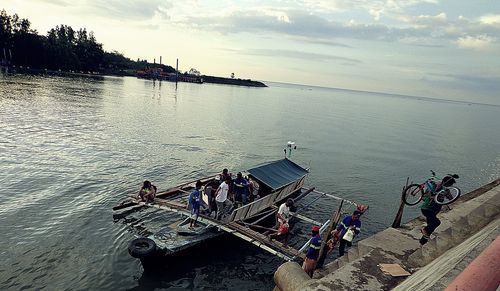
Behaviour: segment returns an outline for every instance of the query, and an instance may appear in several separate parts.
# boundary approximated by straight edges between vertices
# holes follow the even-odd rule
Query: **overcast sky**
[[[3,0],[0,8],[28,19],[41,35],[59,24],[67,24],[76,29],[84,27],[92,31],[107,51],[116,50],[133,59],[159,60],[161,54],[164,62],[175,67],[175,59],[179,58],[182,72],[194,67],[203,74],[229,77],[234,72],[236,77],[360,90],[395,93],[500,104],[500,0],[351,0],[237,1],[221,0],[215,1],[117,0]]]

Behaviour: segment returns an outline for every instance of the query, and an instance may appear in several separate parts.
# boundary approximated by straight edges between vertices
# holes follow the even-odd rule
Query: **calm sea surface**
[[[127,226],[127,221],[113,221],[112,207],[128,194],[136,191],[144,179],[151,179],[161,190],[198,177],[215,173],[226,167],[235,172],[267,161],[281,159],[286,141],[295,141],[298,146],[291,159],[312,170],[306,184],[369,205],[371,210],[363,217],[363,238],[390,225],[398,206],[400,190],[408,176],[419,182],[427,178],[430,168],[441,174],[451,172],[460,174],[458,186],[466,192],[500,177],[500,98],[497,104],[482,104],[481,100],[471,98],[470,103],[272,83],[266,88],[252,88],[206,84],[169,83],[127,78],[80,78],[13,75],[0,75],[0,285],[0,289],[45,289],[50,290],[77,289],[149,289],[156,288],[265,290],[273,287],[272,274],[282,261],[250,245],[231,238],[212,242],[170,262],[163,274],[151,277],[143,273],[140,263],[127,254],[127,244],[138,233]],[[335,202],[321,198],[306,214],[324,221],[335,207]],[[167,214],[143,212],[144,228],[157,226],[171,219]],[[405,214],[406,220],[418,215],[418,208],[408,208]],[[297,229],[297,236],[304,236],[309,225]]]

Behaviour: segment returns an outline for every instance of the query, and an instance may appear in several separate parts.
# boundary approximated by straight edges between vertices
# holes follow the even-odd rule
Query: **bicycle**
[[[435,173],[432,169],[431,171],[432,177],[421,184],[410,184],[403,189],[402,196],[404,203],[411,206],[419,203],[423,198],[423,196],[430,192],[431,196],[436,204],[447,205],[457,200],[461,194],[461,190],[457,187],[452,187],[456,182],[459,177],[457,174],[447,174],[440,182]]]

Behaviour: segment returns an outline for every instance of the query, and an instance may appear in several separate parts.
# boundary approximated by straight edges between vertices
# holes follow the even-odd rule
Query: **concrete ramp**
[[[424,267],[413,274],[406,280],[392,290],[402,291],[444,290],[458,274],[465,267],[500,234],[500,219],[497,219],[483,228],[478,232],[455,247],[447,251],[442,255]]]
[[[425,224],[425,220],[421,217],[412,221],[397,229],[389,228],[357,243],[354,247],[349,249],[345,256],[328,264],[322,269],[316,271],[314,278],[293,287],[281,286],[277,284],[277,288],[283,290],[390,290],[405,281],[405,277],[393,277],[383,274],[378,265],[387,263],[392,264],[398,264],[411,273],[430,263],[439,257],[445,262],[451,263],[451,257],[461,253],[466,253],[471,248],[478,245],[485,235],[490,235],[498,230],[498,219],[500,215],[500,180],[497,180],[482,188],[482,192],[470,201],[467,196],[451,205],[451,210],[442,212],[438,216],[442,223],[436,230],[427,244],[422,247],[418,241],[421,236],[420,230]],[[281,268],[275,275],[275,282],[281,282],[278,277],[286,273],[286,268]],[[464,245],[452,253],[446,253],[462,243]],[[292,265],[288,263],[288,268]]]

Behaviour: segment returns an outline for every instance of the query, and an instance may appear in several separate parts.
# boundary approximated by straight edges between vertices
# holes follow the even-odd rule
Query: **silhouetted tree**
[[[116,51],[104,52],[102,44],[98,43],[92,31],[88,32],[84,27],[76,31],[70,26],[62,24],[50,29],[45,36],[38,35],[36,31],[32,29],[29,20],[20,18],[17,14],[11,16],[3,9],[0,13],[0,59],[4,59],[3,48],[12,50],[12,64],[19,66],[27,66],[35,68],[41,68],[84,71],[97,71],[107,73],[132,74],[134,70],[144,69],[153,65],[144,60],[138,59],[136,62],[125,57]],[[172,72],[176,71],[170,66],[162,65],[155,65],[155,67],[161,67],[166,72]]]

